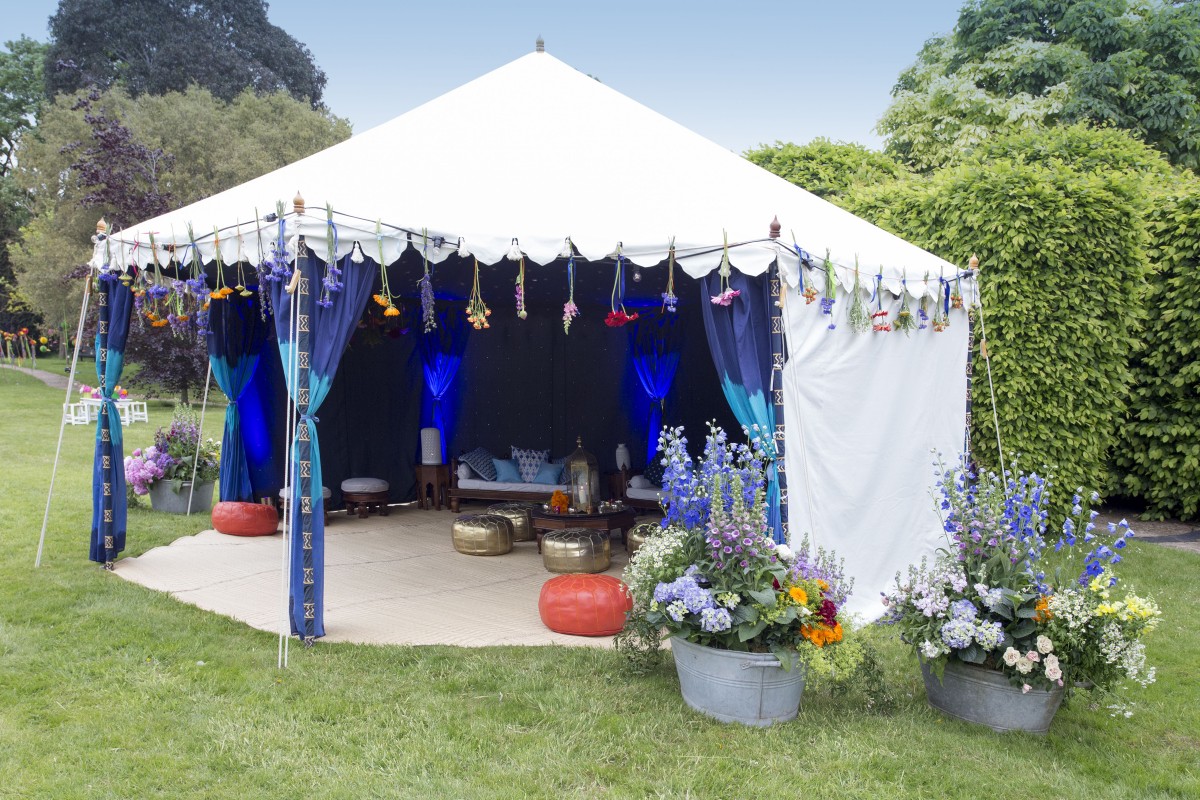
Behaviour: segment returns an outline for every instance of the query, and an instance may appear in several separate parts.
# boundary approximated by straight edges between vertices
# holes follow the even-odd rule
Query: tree
[[[917,62],[902,74],[893,92],[894,100],[877,127],[888,138],[887,151],[914,168],[925,172],[956,161],[985,138],[1030,128],[1086,121],[1122,128],[1166,154],[1173,163],[1193,169],[1200,167],[1200,6],[1126,0],[975,0],[964,6],[952,35],[930,40],[918,55]]]
[[[33,307],[62,328],[74,324],[80,303],[81,282],[68,278],[91,257],[89,237],[99,216],[128,225],[219,192],[350,137],[349,123],[282,94],[259,96],[247,90],[229,104],[194,86],[186,92],[133,98],[119,88],[97,95],[61,96],[46,106],[37,136],[22,141],[15,178],[32,199],[30,220],[22,230],[23,240],[13,254],[21,290]],[[166,390],[183,393],[203,382],[205,366],[202,355],[186,355],[187,345],[168,341],[170,330],[134,328],[127,357],[133,362],[176,361],[191,373],[178,377],[163,371],[158,377]]]
[[[833,142],[825,138],[817,138],[805,145],[777,142],[772,146],[763,145],[745,153],[745,157],[753,163],[823,198],[834,202],[853,186],[869,185],[900,176],[906,170],[889,154],[870,150],[856,143]]]
[[[46,59],[46,94],[71,93],[94,84],[103,89],[120,84],[132,96],[184,91],[194,83],[230,102],[246,88],[265,94],[284,91],[294,98],[319,109],[327,76],[314,63],[309,49],[267,19],[267,3],[259,0],[60,0],[57,12],[50,19],[51,44]]]
[[[6,42],[7,52],[0,52],[0,329],[11,331],[23,327],[34,327],[38,322],[37,315],[19,298],[9,252],[10,245],[17,237],[19,229],[27,221],[26,198],[10,176],[15,164],[15,152],[21,138],[36,122],[43,97],[42,66],[47,46],[22,36],[19,40]]]

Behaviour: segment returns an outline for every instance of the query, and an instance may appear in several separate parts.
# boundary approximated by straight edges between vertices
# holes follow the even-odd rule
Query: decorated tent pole
[[[771,296],[776,299],[770,304],[770,323],[772,350],[771,390],[774,408],[775,429],[773,433],[773,451],[775,455],[775,468],[779,489],[780,522],[782,542],[789,544],[788,499],[785,463],[785,435],[783,377],[783,369],[785,361],[785,344],[783,331],[782,306],[786,294],[782,280],[778,259],[773,262],[769,277]],[[780,237],[781,226],[776,216],[769,225],[769,239],[776,240]]]
[[[84,290],[76,332],[75,343],[67,384],[64,406],[70,405],[77,368],[80,345],[90,297],[92,274],[90,269],[89,274],[84,286]],[[35,559],[35,567],[40,567],[54,487],[66,422],[64,414],[60,419],[60,429],[44,516]],[[102,217],[96,224],[96,238],[106,235],[107,224]]]

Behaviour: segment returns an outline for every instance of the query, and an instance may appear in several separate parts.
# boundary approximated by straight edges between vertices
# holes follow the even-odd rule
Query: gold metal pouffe
[[[452,539],[455,550],[460,553],[468,555],[489,556],[509,553],[513,546],[513,524],[507,517],[491,514],[461,516],[452,523]]]
[[[662,528],[660,522],[646,522],[637,524],[632,528],[625,532],[624,536],[626,549],[630,556],[636,553],[649,537],[661,532]]]
[[[513,542],[532,541],[536,538],[532,524],[531,507],[527,504],[513,502],[492,505],[488,507],[487,513],[503,516],[509,519],[513,525]]]
[[[611,556],[609,539],[605,532],[579,528],[574,528],[544,534],[542,541],[542,551],[544,566],[547,571],[558,573],[598,573],[610,568]]]

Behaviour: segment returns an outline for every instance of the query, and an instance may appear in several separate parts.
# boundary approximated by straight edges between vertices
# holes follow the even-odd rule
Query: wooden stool
[[[389,485],[387,481],[375,478],[351,478],[343,481],[341,485],[341,489],[346,507],[347,515],[351,516],[357,511],[359,519],[366,519],[372,509],[376,510],[380,516],[388,516],[388,501]]]

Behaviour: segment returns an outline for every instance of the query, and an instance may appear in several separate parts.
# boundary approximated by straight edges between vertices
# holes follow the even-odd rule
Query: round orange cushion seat
[[[245,502],[221,501],[212,510],[212,526],[220,533],[239,536],[253,536],[270,535],[276,533],[278,525],[278,512],[269,505]]]
[[[584,636],[609,636],[620,632],[625,625],[626,615],[632,608],[632,599],[624,583],[611,576],[599,574],[565,574],[550,579],[542,587],[539,599],[539,614],[544,624],[553,631],[566,634]]]

